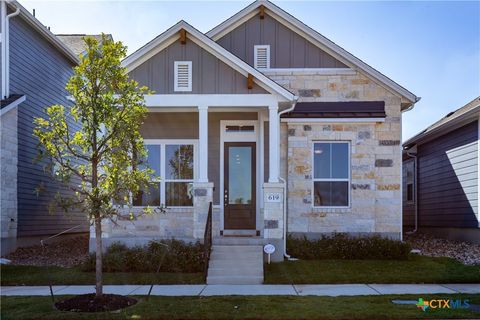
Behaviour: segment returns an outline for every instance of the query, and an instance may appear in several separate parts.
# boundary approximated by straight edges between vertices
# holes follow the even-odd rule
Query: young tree
[[[143,94],[149,94],[147,87],[139,87],[137,82],[129,79],[125,68],[121,66],[121,60],[126,56],[126,49],[121,42],[115,42],[103,34],[100,44],[93,38],[85,37],[86,52],[65,87],[73,99],[74,105],[70,107],[54,105],[47,108],[48,118],[35,118],[34,134],[39,140],[39,154],[51,160],[52,172],[55,178],[65,183],[71,190],[71,196],[57,194],[55,198],[57,205],[66,210],[72,207],[77,207],[87,214],[95,229],[96,241],[96,297],[102,296],[102,219],[113,218],[123,214],[114,203],[127,202],[131,194],[135,195],[148,184],[152,171],[144,166],[139,166],[139,161],[147,155],[139,129],[147,113]],[[146,214],[155,211],[146,208]]]

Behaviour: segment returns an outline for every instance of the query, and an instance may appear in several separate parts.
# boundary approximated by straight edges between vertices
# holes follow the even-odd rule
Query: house
[[[285,246],[286,235],[316,237],[337,232],[359,235],[377,235],[397,239],[402,239],[402,166],[401,145],[402,113],[412,108],[419,98],[412,93],[337,45],[269,1],[256,1],[205,34],[182,20],[127,57],[123,63],[132,78],[156,92],[145,97],[149,112],[141,130],[148,152],[148,163],[162,179],[152,181],[152,190],[133,199],[134,210],[140,211],[143,206],[166,204],[167,214],[138,217],[132,221],[103,222],[103,242],[105,247],[118,240],[133,246],[143,244],[154,238],[175,238],[190,241],[203,239],[209,203],[213,201],[213,245],[258,245],[254,250],[263,251],[259,245],[270,243],[276,248],[271,258],[277,261],[288,255]],[[95,233],[91,232],[91,250],[95,245]],[[225,249],[214,247],[213,252],[225,254]],[[229,256],[240,263],[244,255]],[[226,252],[237,252],[238,247]]]
[[[479,183],[479,135],[480,97],[478,97],[459,109],[450,113],[421,132],[408,140],[403,145],[403,224],[406,231],[419,231],[450,239],[480,243],[480,220],[478,208]]]
[[[35,162],[38,141],[32,134],[34,126],[33,121],[34,117],[45,115],[44,108],[54,104],[68,105],[65,85],[72,73],[72,67],[78,63],[78,57],[43,25],[16,1],[0,1],[1,27],[1,162],[1,255],[7,254],[18,246],[38,244],[41,239],[71,228],[70,233],[88,232],[88,222],[83,214],[72,212],[65,214],[60,211],[50,213],[47,207],[57,192],[64,194],[70,192],[67,188],[53,181],[47,173],[47,161]]]
[[[102,43],[102,34],[56,34],[56,37],[62,42],[77,56],[86,54],[86,50],[84,38],[89,37],[94,38],[98,43]],[[109,39],[113,39],[112,34],[105,34]]]

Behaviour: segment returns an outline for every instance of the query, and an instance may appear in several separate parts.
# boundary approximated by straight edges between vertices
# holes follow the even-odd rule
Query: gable
[[[251,90],[247,89],[247,78],[199,46],[188,38],[185,44],[181,44],[179,40],[174,42],[131,71],[128,75],[142,85],[146,85],[157,94],[246,94],[267,93],[264,89],[255,84]],[[176,92],[174,89],[174,65],[175,61],[192,61],[192,91],[184,92]]]
[[[297,33],[287,27],[266,13],[264,15],[264,19],[260,19],[260,13],[259,13],[221,37],[217,42],[221,46],[252,66],[254,66],[254,45],[270,45],[270,68],[349,68],[345,64],[336,59]]]

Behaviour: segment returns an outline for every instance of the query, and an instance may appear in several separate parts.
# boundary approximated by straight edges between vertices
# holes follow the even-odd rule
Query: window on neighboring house
[[[314,207],[349,207],[350,201],[350,142],[320,142],[314,143],[313,150],[313,158],[314,162],[313,166],[314,172],[313,177]]]
[[[167,207],[188,207],[193,206],[193,200],[189,193],[189,185],[194,182],[195,150],[195,142],[177,142],[173,141],[165,142],[155,142],[145,141],[148,154],[147,160],[150,166],[155,171],[155,175],[161,179],[152,179],[150,191],[149,194],[141,192],[133,201],[133,206],[157,206],[164,203]]]
[[[403,166],[404,175],[405,189],[403,193],[403,200],[408,203],[413,204],[411,203],[415,203],[415,188],[414,184],[415,180],[415,164],[413,160],[409,160],[411,161],[406,161]]]
[[[407,196],[406,194],[407,199],[405,199],[409,202],[413,202],[414,197],[413,196],[413,183],[408,183],[407,186]]]
[[[181,92],[192,91],[192,61],[174,61],[174,91]]]
[[[269,69],[270,67],[270,45],[255,45],[254,48],[254,67],[258,69]]]

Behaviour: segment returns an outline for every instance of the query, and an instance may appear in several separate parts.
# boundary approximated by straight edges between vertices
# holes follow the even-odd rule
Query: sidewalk
[[[456,294],[460,293],[471,294],[480,294],[480,284],[358,284],[340,284],[336,285],[154,285],[151,295],[156,296],[194,296],[263,295],[314,296],[349,296],[403,294]],[[48,286],[5,286],[0,288],[0,295],[5,296],[49,296],[50,292]],[[104,285],[104,293],[126,295],[147,295],[150,285]],[[92,293],[96,291],[93,285],[76,285],[68,286],[53,286],[54,295],[72,295]]]

